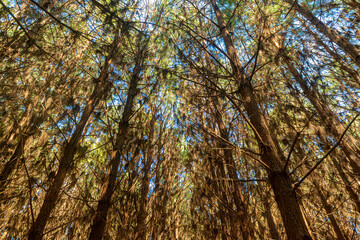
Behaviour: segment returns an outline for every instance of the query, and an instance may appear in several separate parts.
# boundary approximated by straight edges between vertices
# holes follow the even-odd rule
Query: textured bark
[[[335,159],[332,159],[332,161],[340,176],[345,185],[345,188],[356,207],[356,209],[360,214],[360,199],[358,193],[356,193],[352,186],[352,185],[348,179],[348,178],[339,162]]]
[[[313,36],[317,43],[325,49],[333,58],[336,62],[340,64],[341,69],[342,69],[350,75],[356,82],[356,85],[359,89],[360,85],[360,77],[358,72],[354,70],[351,66],[349,66],[343,61],[341,56],[336,52],[330,49],[330,47],[324,43],[320,37],[312,31],[306,26],[305,26],[308,32]]]
[[[139,209],[138,208],[137,225],[135,231],[136,237],[134,238],[139,240],[146,239],[146,233],[147,233],[146,229],[147,207],[148,201],[149,187],[151,176],[151,165],[154,158],[154,146],[156,141],[154,137],[156,117],[155,116],[157,110],[153,107],[153,114],[151,119],[149,128],[150,132],[148,137],[149,143],[146,148],[147,149],[146,158],[144,163],[143,170],[142,169],[143,174],[140,192]]]
[[[241,189],[240,182],[238,177],[234,158],[232,153],[233,149],[228,149],[232,147],[223,141],[221,141],[219,148],[223,149],[224,155],[225,165],[227,170],[227,174],[226,178],[230,178],[228,179],[231,180],[226,182],[231,186],[228,187],[233,195],[232,197],[236,207],[236,216],[232,216],[232,222],[231,226],[232,230],[232,236],[236,238],[240,237],[237,232],[240,230],[242,239],[254,239],[254,230],[250,221],[244,198],[242,194]],[[228,131],[223,121],[222,115],[219,109],[220,105],[217,98],[212,98],[213,105],[215,110],[215,115],[216,123],[219,129],[221,138],[230,143],[229,138]]]
[[[101,72],[92,94],[89,99],[84,109],[80,120],[76,127],[76,128],[69,141],[66,142],[61,156],[58,170],[48,190],[45,195],[44,201],[40,209],[40,211],[34,223],[31,227],[28,236],[28,240],[38,240],[42,239],[43,231],[49,218],[51,212],[55,206],[58,199],[61,188],[69,171],[73,168],[74,162],[74,158],[84,130],[89,118],[99,101],[106,85],[107,72],[111,62],[113,52],[116,47],[118,47],[118,42],[115,40],[112,51],[106,59],[104,66]]]
[[[271,238],[276,240],[280,240],[281,239],[280,234],[278,231],[276,224],[271,211],[271,206],[269,202],[269,198],[268,197],[270,193],[259,188],[257,188],[257,191],[260,197],[260,200],[261,202],[264,206],[264,210],[263,215],[265,218],[267,223]],[[256,177],[260,179],[264,177],[260,170],[259,166],[256,166],[255,170],[254,168],[256,175]]]
[[[223,154],[225,162],[224,165],[222,160],[220,168],[224,169],[222,178],[229,178],[230,181],[227,181],[226,183],[231,191],[233,200],[236,208],[236,215],[230,213],[231,219],[232,219],[230,224],[231,232],[232,237],[236,239],[242,236],[243,239],[254,239],[254,232],[253,225],[249,217],[248,211],[241,189],[241,184],[238,177],[237,172],[235,161],[233,156],[233,152],[232,146],[229,146],[230,139],[229,137],[228,130],[224,123],[223,118],[223,114],[221,110],[221,105],[219,101],[218,97],[211,97],[210,100],[214,110],[215,122],[214,126],[217,125],[220,133],[220,137],[224,140],[214,140],[219,143],[219,148],[223,150]],[[212,66],[209,54],[209,50],[207,49],[205,40],[203,40],[204,54],[205,62],[208,68]],[[211,83],[208,79],[204,79],[207,89],[209,96],[216,95],[216,93],[211,88]],[[202,26],[202,19],[199,17],[200,26]],[[205,120],[204,122],[204,128],[206,128]],[[226,166],[227,171],[225,171],[224,166]],[[219,188],[224,191],[225,188]],[[238,234],[240,229],[241,234]],[[205,35],[204,33],[201,34]]]
[[[273,217],[271,212],[271,208],[267,198],[261,192],[261,199],[264,205],[265,211],[264,215],[265,215],[269,229],[271,238],[275,240],[281,240],[280,235],[276,227],[276,225]]]
[[[10,142],[15,140],[17,137],[20,141],[16,144],[15,151],[11,155],[2,170],[0,174],[0,194],[4,191],[8,182],[9,177],[15,169],[19,159],[23,156],[25,147],[28,143],[30,138],[40,131],[40,127],[45,121],[47,116],[51,110],[55,108],[53,102],[53,98],[55,98],[56,93],[55,91],[50,94],[45,101],[45,105],[41,111],[41,112],[37,114],[33,107],[40,98],[38,98],[35,102],[29,104],[29,106],[26,110],[19,122],[14,124],[5,145],[10,145]],[[45,80],[44,89],[48,89],[53,79],[50,77]],[[61,78],[59,82],[61,82],[68,77],[68,76],[72,70],[70,67]],[[59,70],[60,65],[54,69],[54,73]],[[8,154],[4,154],[4,159],[6,159],[6,155]]]
[[[335,218],[334,214],[333,209],[327,202],[326,198],[322,192],[320,187],[318,183],[315,181],[314,180],[314,185],[318,193],[321,200],[323,206],[326,211],[327,215],[329,218],[334,231],[335,231],[336,235],[338,240],[346,240],[349,238],[346,238],[344,234],[342,232],[336,219]]]
[[[215,125],[217,125],[220,133],[221,140],[216,139],[216,143],[218,141],[219,149],[223,149],[223,157],[219,157],[225,161],[221,161],[219,168],[223,169],[222,174],[223,174],[222,178],[230,180],[223,182],[219,184],[227,184],[226,188],[231,192],[230,200],[234,202],[236,209],[236,214],[230,213],[231,222],[230,227],[231,236],[236,239],[237,238],[242,237],[242,239],[254,239],[254,230],[251,223],[245,201],[244,197],[241,190],[241,184],[238,177],[237,172],[236,166],[232,151],[233,151],[232,146],[229,146],[230,139],[229,137],[228,130],[224,123],[223,116],[221,109],[221,105],[217,97],[212,97],[210,101],[211,101],[214,111],[215,121]],[[207,54],[205,57],[208,66],[211,66],[211,62]],[[209,90],[209,95],[214,95],[217,94],[213,91]],[[221,191],[226,191],[225,188],[220,187]],[[210,83],[206,82],[206,85],[210,85]]]
[[[335,155],[334,157],[330,157],[330,159],[338,172],[340,177],[344,184],[347,192],[354,203],[356,207],[356,209],[360,214],[360,199],[358,195],[353,188],[347,176],[344,171],[342,166],[338,161]],[[326,132],[318,126],[318,131],[317,129],[316,133],[323,144],[324,144],[325,148],[324,148],[326,151],[330,149],[330,144],[326,138]]]
[[[310,12],[303,7],[299,5],[296,1],[290,0],[284,0],[292,6],[294,6],[294,9],[298,12],[312,24],[318,31],[322,33],[327,37],[333,42],[337,44],[344,52],[348,54],[357,65],[359,68],[360,66],[360,53],[358,49],[353,45],[344,37],[339,34],[335,29],[332,29],[326,25]]]
[[[26,136],[20,136],[20,138],[19,142],[18,142],[15,150],[8,160],[5,164],[0,174],[0,196],[4,191],[8,182],[8,178],[15,168],[21,156],[23,155],[24,147],[26,145],[28,137]]]
[[[4,166],[0,174],[0,194],[4,191],[7,185],[9,176],[10,176],[16,167],[17,164],[19,159],[23,156],[25,147],[28,143],[31,136],[32,136],[39,131],[39,127],[43,122],[48,109],[44,109],[39,116],[33,116],[31,119],[30,123],[31,126],[27,129],[25,133],[19,135],[19,141],[16,146],[15,150],[11,155],[9,159]]]
[[[289,70],[292,74],[304,92],[306,96],[310,101],[320,116],[326,127],[324,129],[328,134],[333,136],[337,139],[339,139],[344,131],[345,131],[345,127],[340,123],[340,121],[336,115],[329,107],[326,103],[320,100],[317,93],[308,86],[305,80],[297,70],[294,65],[291,61],[289,57],[287,57],[284,49],[280,49],[279,53],[286,64]],[[358,147],[360,144],[358,140],[353,137],[348,135],[348,137],[342,141],[340,143],[341,148],[348,158],[350,163],[350,164],[356,173],[360,172],[360,161],[358,153],[359,151]],[[349,142],[353,143],[353,147],[351,146]]]
[[[129,127],[129,121],[132,114],[132,110],[135,98],[138,93],[137,87],[140,76],[141,71],[143,67],[144,56],[144,52],[142,50],[137,54],[139,55],[133,73],[133,75],[130,81],[128,93],[126,102],[123,113],[122,118],[120,122],[113,150],[110,156],[110,162],[106,177],[104,183],[102,187],[101,194],[99,199],[97,208],[94,216],[90,234],[89,239],[93,240],[97,240],[102,239],[105,231],[106,221],[107,215],[111,205],[111,198],[114,191],[117,177],[118,169],[120,163],[122,151],[124,147]]]
[[[252,88],[245,75],[241,70],[241,66],[240,61],[237,55],[235,47],[220,10],[217,5],[215,0],[211,0],[216,16],[222,37],[224,41],[231,64],[233,68],[233,74],[235,79],[239,85],[239,92],[254,132],[261,152],[261,159],[268,167],[269,180],[275,195],[275,199],[278,205],[284,224],[288,238],[296,240],[299,239],[303,240],[311,238],[300,208],[296,194],[291,184],[291,181],[286,171],[283,171],[283,167],[281,163],[281,159],[276,149],[275,139],[272,138],[265,119],[261,112]]]

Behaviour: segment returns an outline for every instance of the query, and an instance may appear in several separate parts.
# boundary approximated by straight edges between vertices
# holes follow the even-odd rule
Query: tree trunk
[[[329,218],[334,231],[335,231],[336,235],[338,240],[345,240],[349,239],[345,237],[342,232],[333,213],[333,209],[327,202],[326,198],[322,192],[319,185],[316,181],[313,181],[314,185],[318,193],[321,200],[323,206],[326,211],[327,215]]]
[[[353,45],[344,37],[339,34],[335,29],[332,29],[326,25],[312,14],[312,13],[301,6],[295,1],[291,0],[284,0],[292,6],[294,6],[294,9],[298,12],[312,24],[318,31],[322,33],[327,37],[333,42],[337,44],[344,52],[348,54],[357,65],[359,68],[360,66],[360,53],[358,49]]]
[[[242,195],[240,183],[237,173],[236,167],[232,151],[231,146],[220,139],[220,149],[223,149],[225,164],[227,170],[226,173],[225,178],[229,178],[229,181],[226,182],[230,191],[229,194],[231,193],[236,207],[236,216],[232,217],[238,227],[231,224],[233,228],[234,226],[233,233],[237,238],[241,237],[237,234],[238,228],[241,232],[242,239],[254,239],[254,229],[252,229],[252,226],[245,203],[244,196]],[[223,121],[222,115],[219,109],[220,105],[217,98],[211,98],[214,106],[215,112],[216,125],[217,123],[220,133],[220,135],[225,141],[230,142],[228,132],[225,125]],[[233,213],[230,214],[233,215]]]
[[[290,72],[291,72],[295,79],[301,87],[305,94],[312,104],[317,111],[323,121],[325,126],[325,131],[329,132],[329,135],[333,135],[336,139],[339,139],[344,131],[345,131],[345,127],[341,124],[335,113],[329,108],[329,106],[319,99],[317,94],[313,90],[309,88],[305,80],[304,80],[291,61],[289,57],[287,57],[284,49],[280,49],[279,53],[286,64]],[[359,157],[357,152],[359,152],[358,147],[360,144],[356,138],[349,136],[340,143],[341,148],[349,159],[350,164],[356,173],[360,172],[360,164]],[[353,143],[354,147],[351,146],[348,141],[350,141]]]
[[[106,58],[105,63],[92,94],[84,109],[80,120],[76,128],[69,141],[65,143],[65,146],[62,153],[58,170],[48,190],[45,195],[44,201],[40,209],[40,211],[34,223],[31,227],[28,236],[28,240],[41,240],[42,238],[43,231],[49,218],[51,212],[55,206],[62,186],[68,173],[70,172],[74,164],[74,157],[81,140],[82,134],[90,116],[98,103],[106,87],[107,74],[112,58],[113,52],[118,46],[118,38],[115,38],[112,50],[108,57]]]
[[[49,109],[46,106],[38,116],[33,115],[30,121],[29,126],[26,130],[25,128],[25,133],[20,133],[18,139],[19,137],[19,141],[16,146],[15,150],[11,155],[9,159],[6,163],[0,174],[0,194],[4,191],[6,186],[7,186],[9,176],[10,176],[16,167],[17,164],[19,159],[23,156],[25,147],[28,143],[31,136],[35,135],[39,130],[40,125],[43,123],[47,113]]]
[[[358,195],[352,187],[352,186],[341,165],[336,158],[337,157],[333,157],[329,156],[333,164],[338,172],[340,177],[344,184],[347,192],[354,203],[356,207],[356,209],[360,214],[360,199]],[[328,150],[331,148],[329,143],[327,139],[326,138],[326,132],[318,126],[318,131],[317,129],[316,133],[321,141],[324,145],[324,150]]]
[[[89,239],[92,240],[99,240],[103,237],[106,224],[106,220],[109,209],[111,205],[111,198],[113,193],[115,189],[115,185],[117,177],[118,169],[120,163],[122,151],[124,147],[126,140],[127,135],[129,128],[129,121],[132,114],[132,110],[135,98],[138,93],[137,87],[140,76],[141,71],[143,67],[144,55],[144,49],[137,54],[139,55],[133,73],[129,86],[126,103],[124,109],[121,121],[120,122],[113,150],[110,156],[110,162],[105,181],[102,187],[101,194],[98,203],[97,209],[94,216],[90,234]]]
[[[141,240],[146,239],[146,232],[147,234],[146,227],[147,209],[148,199],[149,187],[151,175],[151,165],[154,158],[154,147],[155,143],[154,134],[156,118],[155,116],[157,108],[152,108],[153,112],[149,127],[150,131],[148,138],[149,139],[149,143],[146,148],[147,154],[146,152],[146,157],[143,168],[143,174],[140,192],[139,209],[138,208],[137,225],[135,231],[136,236],[135,239]]]
[[[341,69],[342,69],[348,73],[355,81],[358,88],[360,87],[360,77],[358,72],[354,70],[351,66],[349,66],[345,63],[344,62],[341,56],[336,52],[330,49],[330,47],[324,43],[320,37],[309,28],[306,26],[305,26],[308,32],[313,36],[317,43],[325,49],[333,58],[336,62],[340,64]]]
[[[261,160],[268,165],[268,169],[269,180],[275,195],[275,199],[278,205],[289,240],[290,239],[298,240],[311,239],[310,235],[301,211],[296,194],[291,184],[291,181],[286,171],[284,171],[281,163],[281,159],[276,150],[276,146],[272,138],[265,119],[261,112],[252,88],[246,77],[242,71],[240,61],[237,55],[236,50],[221,12],[217,5],[215,0],[211,0],[216,16],[218,23],[227,51],[233,70],[234,77],[239,85],[239,92],[254,132],[261,152]]]
[[[7,140],[0,144],[1,145],[9,145],[10,142],[15,140],[16,137],[20,139],[16,146],[15,150],[11,155],[9,159],[6,163],[0,174],[0,194],[4,191],[6,186],[8,183],[8,179],[16,167],[18,161],[24,153],[24,148],[28,143],[30,138],[40,131],[40,126],[42,125],[50,111],[56,107],[53,103],[53,99],[55,98],[55,91],[50,94],[45,101],[44,107],[38,115],[31,106],[36,105],[36,102],[41,100],[40,99],[35,102],[29,104],[29,106],[26,110],[18,124],[14,124],[10,133]],[[51,77],[48,77],[44,85],[44,89],[48,89],[50,85],[53,80]],[[59,82],[67,78],[70,73],[73,69],[71,68],[64,73]],[[58,71],[59,69],[55,67],[54,72]],[[4,157],[5,160],[7,155],[5,152]],[[34,113],[31,115],[29,114]]]

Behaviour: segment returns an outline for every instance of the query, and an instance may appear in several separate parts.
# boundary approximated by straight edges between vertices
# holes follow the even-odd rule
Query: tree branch
[[[43,52],[52,57],[52,56],[38,45],[35,41],[29,34],[27,30],[25,28],[15,16],[7,6],[0,0],[0,3],[4,8],[11,16],[19,26],[21,29],[25,34],[28,38],[30,42],[31,42],[42,52]]]
[[[296,143],[301,133],[308,125],[313,117],[315,116],[313,114],[309,119],[307,123],[305,125],[301,130],[300,132],[297,132],[294,140],[290,148],[287,159],[283,168],[283,172],[284,171],[286,170],[288,165],[290,161],[291,155],[294,149]]]
[[[303,181],[319,166],[331,153],[340,143],[343,138],[348,130],[352,124],[360,114],[359,112],[348,125],[337,142],[336,143],[319,161],[307,172],[301,180],[294,185],[294,190],[296,190]]]

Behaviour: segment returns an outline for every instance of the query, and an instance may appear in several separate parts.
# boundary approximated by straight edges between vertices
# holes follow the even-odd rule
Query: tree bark
[[[243,239],[254,239],[254,230],[252,226],[247,207],[241,189],[241,184],[238,177],[235,161],[233,156],[233,152],[232,146],[229,146],[230,139],[229,137],[228,130],[224,122],[223,116],[223,112],[221,110],[221,105],[218,97],[210,97],[210,102],[212,103],[214,111],[215,125],[217,125],[220,133],[222,140],[216,139],[216,143],[217,141],[220,149],[223,149],[223,158],[225,161],[225,163],[221,162],[221,166],[218,166],[222,169],[226,168],[223,178],[229,178],[229,180],[225,183],[233,196],[232,196],[236,209],[236,214],[230,213],[232,223],[230,224],[231,228],[232,236],[235,238],[239,238],[241,235]],[[208,52],[208,49],[205,47],[205,53],[204,53],[206,65],[210,68],[212,66]],[[209,87],[207,88],[209,96],[216,94],[210,87],[212,83],[207,79],[205,79],[205,85]],[[206,46],[205,41],[203,41],[203,45]],[[224,188],[219,188],[224,191]],[[241,233],[238,234],[239,229]],[[201,22],[201,19],[198,20]]]
[[[360,67],[360,53],[358,49],[353,45],[344,37],[339,34],[335,29],[332,29],[326,25],[315,16],[312,13],[301,6],[295,1],[291,0],[284,0],[292,6],[294,6],[294,9],[298,12],[312,24],[318,31],[322,33],[327,37],[333,42],[337,44],[343,51],[349,55],[351,59],[355,62],[358,67]]]
[[[98,240],[102,239],[104,234],[106,223],[107,215],[111,205],[111,198],[114,191],[116,182],[119,164],[120,164],[121,156],[126,141],[126,137],[129,129],[129,121],[132,114],[132,110],[134,103],[135,98],[138,93],[137,87],[140,76],[141,71],[143,67],[144,55],[144,49],[137,53],[139,55],[137,60],[129,86],[126,103],[124,109],[121,121],[120,121],[118,130],[114,146],[110,156],[110,162],[105,181],[102,187],[101,194],[98,203],[97,209],[94,216],[90,234],[89,239],[92,240]]]
[[[358,195],[353,188],[341,165],[337,159],[336,160],[336,156],[332,157],[329,157],[335,167],[339,175],[345,186],[345,188],[350,197],[354,203],[356,207],[356,209],[360,214],[360,199]],[[317,129],[316,133],[321,141],[324,145],[324,150],[328,150],[331,148],[329,143],[326,137],[326,132],[318,126],[318,130]]]
[[[326,198],[322,192],[319,185],[316,181],[313,181],[314,185],[318,193],[321,200],[323,206],[326,211],[327,215],[329,218],[334,231],[335,231],[336,235],[338,240],[346,240],[349,238],[346,238],[344,234],[342,232],[335,217],[333,212],[333,208],[328,204]]]
[[[311,239],[309,232],[302,214],[296,194],[291,184],[291,181],[286,171],[284,171],[281,163],[281,159],[276,149],[275,140],[272,138],[265,119],[261,112],[252,88],[245,75],[241,70],[241,66],[239,58],[237,55],[235,47],[221,12],[217,5],[215,0],[211,0],[216,16],[222,37],[224,41],[233,70],[234,79],[239,83],[239,92],[254,132],[261,152],[261,160],[268,165],[268,169],[269,180],[275,195],[275,199],[277,203],[283,220],[287,235],[289,239],[300,240]]]
[[[333,58],[336,62],[340,64],[341,69],[342,69],[350,75],[355,81],[358,88],[360,87],[360,77],[358,72],[354,70],[351,66],[349,66],[345,63],[344,62],[341,56],[336,52],[331,49],[330,48],[327,44],[324,43],[320,37],[309,28],[306,26],[305,26],[308,32],[313,36],[317,43],[325,49]]]
[[[45,195],[44,201],[40,209],[40,211],[34,223],[31,227],[28,236],[28,240],[41,240],[43,236],[43,231],[49,218],[51,212],[55,206],[58,199],[61,188],[67,175],[73,167],[74,163],[74,157],[77,151],[77,147],[79,146],[82,134],[90,116],[98,103],[106,87],[107,73],[112,60],[113,53],[118,46],[118,38],[116,37],[113,43],[112,49],[108,57],[106,57],[105,63],[99,76],[93,91],[84,109],[80,120],[76,128],[69,141],[66,142],[60,160],[58,170],[48,190]]]
[[[143,174],[140,192],[140,196],[138,213],[137,218],[137,225],[135,231],[136,236],[135,239],[141,240],[146,239],[146,233],[147,233],[146,229],[147,207],[148,201],[149,187],[151,175],[151,164],[154,158],[154,146],[156,142],[154,138],[156,117],[155,116],[157,108],[152,107],[153,112],[149,127],[150,131],[148,138],[149,139],[149,143],[146,148],[147,153],[142,172]]]
[[[279,53],[286,64],[289,70],[292,74],[304,92],[306,96],[310,101],[314,107],[317,111],[325,125],[325,131],[329,132],[329,135],[333,135],[337,139],[339,139],[345,130],[344,126],[342,125],[336,115],[329,107],[329,106],[319,99],[318,96],[314,90],[310,89],[306,82],[302,77],[293,64],[290,59],[286,54],[284,49],[280,49]],[[341,148],[349,159],[350,164],[354,170],[355,174],[360,172],[360,163],[358,153],[359,152],[358,147],[360,144],[356,138],[349,136],[340,143]],[[348,141],[350,141],[353,143],[354,147],[351,146]]]

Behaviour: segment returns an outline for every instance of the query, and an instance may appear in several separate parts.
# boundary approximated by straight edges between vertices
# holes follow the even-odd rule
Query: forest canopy
[[[282,239],[299,240],[322,239],[360,240],[360,3],[356,0],[246,0],[0,0],[0,239],[48,239],[223,239]]]

